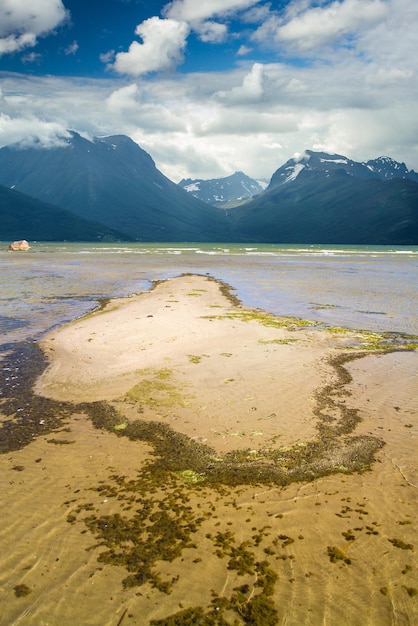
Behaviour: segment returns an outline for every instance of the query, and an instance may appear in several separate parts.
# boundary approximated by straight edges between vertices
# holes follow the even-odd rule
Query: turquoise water
[[[185,273],[207,274],[230,284],[245,306],[261,308],[277,314],[295,316],[354,328],[418,334],[418,247],[286,245],[186,244],[58,244],[32,243],[29,252],[6,252],[7,245],[0,244],[0,330],[3,343],[39,339],[43,333],[92,309],[101,298],[124,296],[149,289],[153,281],[170,278]]]

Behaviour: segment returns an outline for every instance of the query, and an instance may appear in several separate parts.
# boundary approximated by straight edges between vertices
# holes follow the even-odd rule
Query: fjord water
[[[33,243],[27,253],[6,252],[6,244],[0,254],[1,271],[0,314],[0,328],[3,343],[28,339],[35,340],[51,328],[80,316],[95,307],[99,299],[126,296],[148,290],[153,281],[170,278],[187,272],[210,275],[231,285],[244,306],[261,308],[279,315],[294,316],[359,329],[413,333],[418,333],[418,246],[402,247],[328,246],[205,244],[105,244]]]

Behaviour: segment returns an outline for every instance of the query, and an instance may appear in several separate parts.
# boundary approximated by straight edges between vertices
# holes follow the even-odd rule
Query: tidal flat
[[[39,345],[9,351],[1,406],[1,470],[5,508],[0,536],[2,551],[1,593],[4,610],[0,624],[257,624],[415,624],[418,617],[416,540],[417,476],[416,336],[354,331],[242,307],[225,284],[203,276],[189,275],[157,283],[152,290],[129,299],[111,300],[103,308],[47,335]],[[9,375],[18,362],[19,374]]]

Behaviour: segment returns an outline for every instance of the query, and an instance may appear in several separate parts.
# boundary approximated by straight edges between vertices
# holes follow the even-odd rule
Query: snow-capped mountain
[[[418,242],[418,175],[403,164],[384,156],[363,163],[354,161],[341,155],[307,151],[300,157],[290,159],[275,172],[267,189],[257,197],[228,213],[232,228],[232,235],[246,241],[258,242],[354,244],[414,244]]]
[[[222,178],[208,180],[198,179],[183,179],[179,184],[183,189],[197,198],[211,205],[226,208],[239,204],[259,194],[267,187],[262,181],[257,181],[249,177],[242,172],[237,172],[232,175]]]
[[[295,157],[290,159],[274,173],[270,183],[269,188],[281,186],[295,180],[303,171],[307,172],[312,171],[321,172],[325,175],[334,171],[344,172],[350,176],[363,179],[377,179],[386,180],[399,179],[412,180],[418,183],[418,174],[412,170],[409,170],[404,163],[399,163],[388,157],[381,157],[365,162],[357,162],[338,154],[329,154],[307,150],[304,154],[299,157]]]

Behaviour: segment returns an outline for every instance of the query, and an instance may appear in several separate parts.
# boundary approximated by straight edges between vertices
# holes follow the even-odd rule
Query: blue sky
[[[209,178],[228,175],[239,169],[254,177],[269,179],[275,170],[289,158],[307,149],[340,153],[360,161],[386,154],[418,170],[418,90],[415,35],[418,31],[418,3],[414,0],[176,0],[170,2],[131,0],[0,0],[0,144],[40,141],[46,148],[62,141],[69,128],[88,136],[126,133],[150,153],[159,168],[175,182],[185,177]]]

